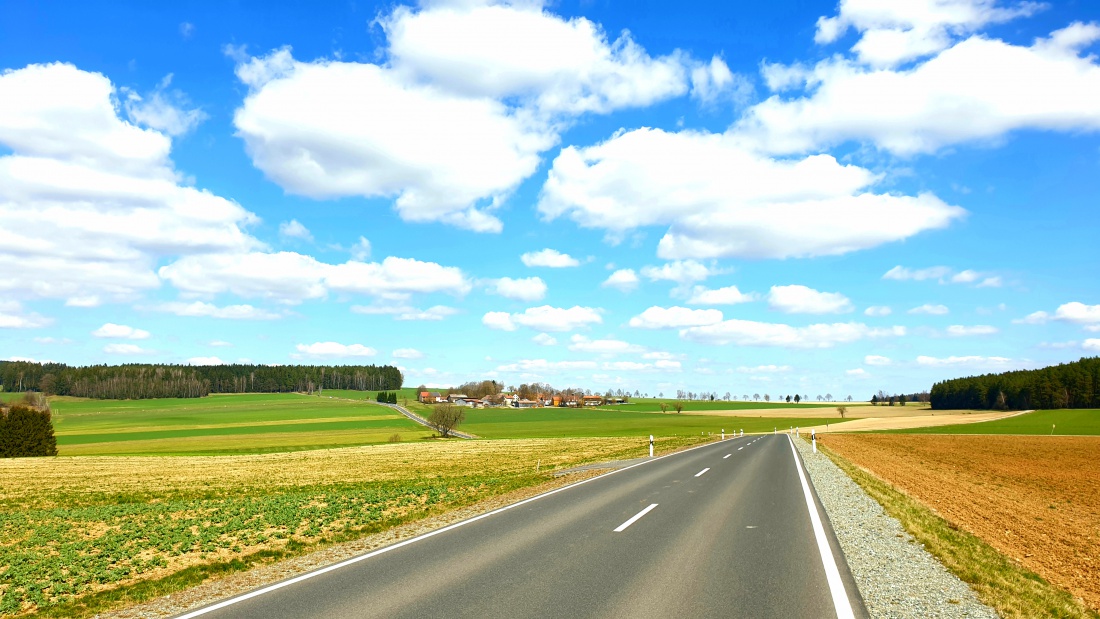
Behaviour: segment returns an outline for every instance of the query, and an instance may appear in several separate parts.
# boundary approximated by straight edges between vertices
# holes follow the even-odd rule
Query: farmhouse
[[[583,398],[583,405],[587,407],[590,406],[599,406],[603,404],[603,397],[596,395],[584,395]]]
[[[418,402],[426,404],[433,404],[442,401],[442,397],[440,393],[434,392],[423,391],[418,394]]]

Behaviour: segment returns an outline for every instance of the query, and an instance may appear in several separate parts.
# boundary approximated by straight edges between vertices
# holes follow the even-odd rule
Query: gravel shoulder
[[[823,454],[814,454],[806,441],[794,440],[807,470],[831,523],[871,618],[998,618],[997,612],[980,602],[968,586],[948,571],[904,530],[899,521],[887,515],[881,506],[868,495]]]

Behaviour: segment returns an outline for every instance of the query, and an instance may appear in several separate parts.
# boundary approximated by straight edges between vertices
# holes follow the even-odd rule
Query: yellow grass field
[[[641,457],[648,451],[648,441],[636,438],[569,438],[478,441],[434,441],[297,452],[225,456],[34,458],[0,460],[0,602],[0,617],[45,610],[55,616],[86,616],[111,604],[81,606],[87,598],[103,592],[169,577],[189,568],[237,561],[240,570],[262,554],[269,560],[327,543],[351,539],[545,481],[549,471],[594,461]],[[661,438],[657,450],[666,451],[707,440],[703,437]],[[178,588],[200,582],[202,577],[172,585]]]

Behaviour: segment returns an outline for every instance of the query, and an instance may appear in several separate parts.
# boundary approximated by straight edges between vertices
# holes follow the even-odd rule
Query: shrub
[[[0,411],[0,457],[18,457],[57,456],[56,440],[52,423],[52,418],[48,407],[42,410],[23,404],[15,404],[5,411]]]

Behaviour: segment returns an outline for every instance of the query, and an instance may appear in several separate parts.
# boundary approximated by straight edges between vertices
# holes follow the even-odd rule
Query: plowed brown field
[[[824,441],[837,452],[924,503],[952,523],[976,535],[1021,564],[1084,600],[1091,608],[1100,609],[1100,437],[896,435],[849,434],[828,436]]]

